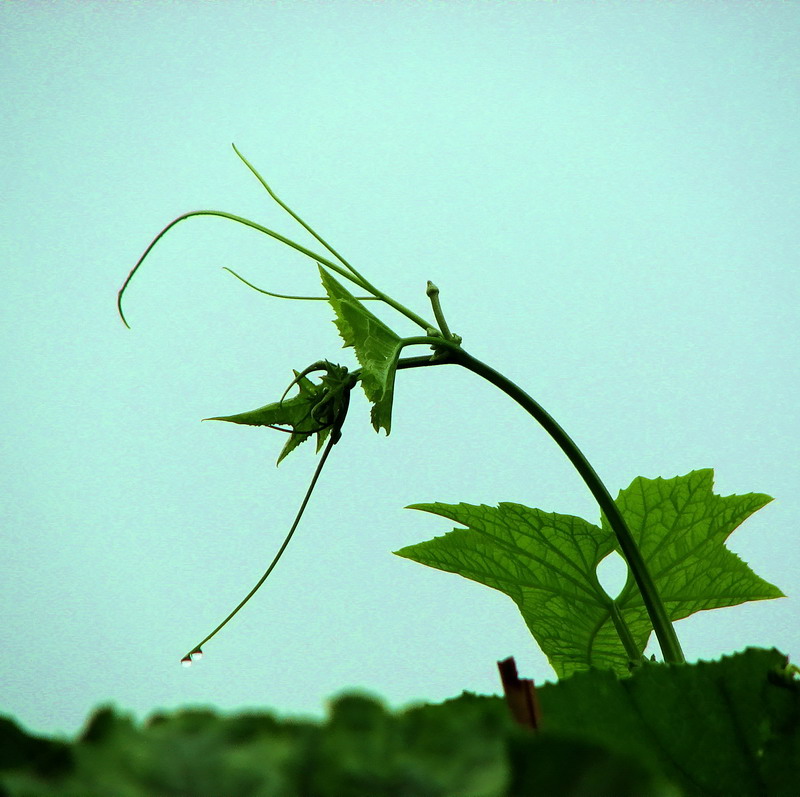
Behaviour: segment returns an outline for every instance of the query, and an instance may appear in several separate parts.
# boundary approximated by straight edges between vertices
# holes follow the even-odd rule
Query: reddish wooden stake
[[[541,727],[541,717],[540,708],[534,684],[532,679],[519,679],[514,657],[510,657],[497,663],[506,699],[512,714],[517,723],[535,731]]]

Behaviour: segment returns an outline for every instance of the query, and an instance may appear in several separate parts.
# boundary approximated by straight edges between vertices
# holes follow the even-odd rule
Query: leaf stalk
[[[577,445],[560,425],[534,399],[515,383],[496,370],[469,354],[460,347],[449,347],[449,351],[437,361],[458,364],[485,379],[518,403],[541,425],[562,450],[578,472],[594,497],[613,531],[640,592],[662,652],[665,661],[669,663],[683,663],[685,659],[679,641],[657,588],[638,547],[620,511],[600,478]],[[626,648],[625,639],[621,636],[622,641]]]

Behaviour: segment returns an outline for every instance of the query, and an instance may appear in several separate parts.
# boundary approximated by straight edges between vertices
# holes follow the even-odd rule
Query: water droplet
[[[202,659],[204,654],[203,655],[202,649],[199,648],[191,652],[190,656],[192,661],[198,661]]]
[[[181,659],[181,665],[184,667],[190,667],[192,663],[192,661],[191,656],[187,655]]]

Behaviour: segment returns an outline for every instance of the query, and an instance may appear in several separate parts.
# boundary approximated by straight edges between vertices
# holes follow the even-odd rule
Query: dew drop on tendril
[[[182,658],[181,661],[182,666],[189,667],[194,662],[200,661],[203,657],[202,649],[197,648]]]

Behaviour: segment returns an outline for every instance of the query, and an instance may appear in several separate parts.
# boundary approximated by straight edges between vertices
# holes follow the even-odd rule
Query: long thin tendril
[[[183,214],[175,219],[162,229],[149,245],[129,273],[118,293],[117,300],[118,313],[126,327],[130,328],[122,308],[122,298],[127,287],[134,275],[155,245],[172,227],[182,221],[195,216],[215,216],[228,219],[252,228],[273,238],[330,269],[387,304],[417,325],[427,330],[432,325],[414,312],[378,289],[365,278],[304,221],[277,197],[261,176],[233,145],[234,151],[257,178],[275,201],[334,256],[344,265],[340,265],[275,231],[243,217],[222,211],[212,210],[198,210]]]
[[[329,296],[302,296],[281,294],[263,289],[253,284],[231,269],[227,267],[222,268],[252,289],[258,292],[271,297],[284,299],[310,301],[330,301]],[[380,301],[379,297],[370,296],[355,297],[361,301]]]
[[[191,662],[192,657],[202,652],[202,646],[214,637],[244,606],[254,595],[267,579],[281,558],[297,528],[324,466],[332,448],[341,438],[341,431],[347,412],[349,404],[349,391],[356,382],[352,382],[349,387],[343,391],[343,398],[341,408],[333,424],[330,438],[324,450],[310,482],[309,486],[292,524],[281,546],[269,566],[256,584],[228,616],[210,633],[196,645],[182,658],[182,662]]]
[[[258,180],[268,193],[272,199],[308,232],[347,268],[351,271],[354,276],[361,282],[366,284],[367,280],[341,255],[330,245],[308,224],[276,195],[269,185],[255,168],[238,149],[232,142],[232,147],[237,155]]]
[[[431,325],[418,315],[383,292],[373,285],[307,223],[277,196],[265,180],[241,153],[234,144],[231,145],[237,155],[263,186],[273,200],[320,243],[351,272],[350,280],[354,282],[373,294],[375,298],[379,299],[404,315],[418,325],[424,329],[428,329]]]
[[[162,229],[149,245],[129,273],[118,293],[117,306],[119,314],[126,326],[130,328],[122,309],[122,298],[127,287],[136,272],[159,240],[173,227],[182,221],[195,216],[215,216],[228,219],[244,225],[263,233],[279,241],[312,259],[332,269],[345,278],[363,288],[367,287],[358,282],[356,278],[342,267],[336,264],[319,254],[270,229],[248,219],[227,212],[214,210],[198,210],[183,214],[175,219]]]
[[[317,361],[295,375],[294,379],[287,386],[278,403],[282,404],[292,387],[296,385],[300,385],[301,381],[310,374],[319,371],[327,371],[329,367],[325,361]]]

